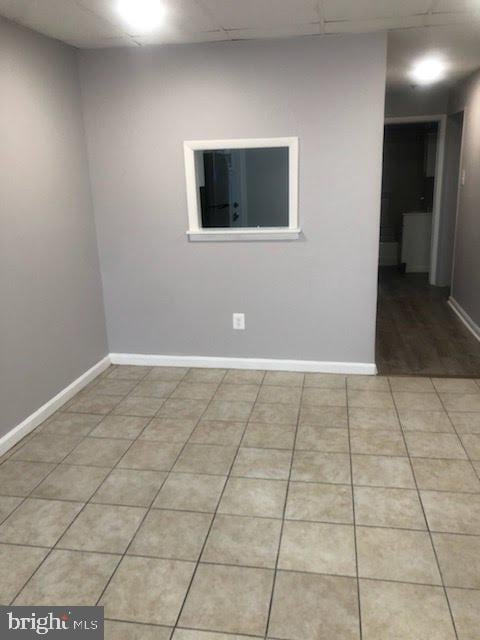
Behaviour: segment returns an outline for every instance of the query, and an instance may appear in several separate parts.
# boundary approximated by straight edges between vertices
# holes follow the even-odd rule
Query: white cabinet
[[[403,226],[402,239],[401,262],[406,264],[406,272],[429,272],[430,268],[431,239],[432,213],[426,212],[410,212],[403,214]]]

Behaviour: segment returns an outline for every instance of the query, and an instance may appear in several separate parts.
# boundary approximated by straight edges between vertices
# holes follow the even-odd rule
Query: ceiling
[[[114,0],[0,0],[0,14],[18,23],[79,48],[99,48],[123,46],[136,47],[156,44],[183,43],[325,34],[389,31],[388,81],[390,86],[409,85],[408,70],[413,60],[426,53],[438,52],[449,61],[448,83],[452,83],[480,66],[480,0],[158,0],[167,8],[167,17],[162,27],[149,34],[135,33],[125,25],[116,13]]]

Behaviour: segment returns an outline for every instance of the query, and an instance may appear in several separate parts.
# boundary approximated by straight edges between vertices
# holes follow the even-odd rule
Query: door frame
[[[438,122],[438,130],[435,173],[435,183],[432,213],[432,224],[431,245],[430,260],[429,281],[431,285],[437,285],[438,279],[438,258],[442,208],[444,173],[446,130],[447,114],[438,114],[434,115],[397,117],[385,117],[385,125],[392,124],[402,124],[432,122]]]

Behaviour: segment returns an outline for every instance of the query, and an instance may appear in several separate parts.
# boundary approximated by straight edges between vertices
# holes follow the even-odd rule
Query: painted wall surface
[[[396,89],[391,88],[386,90],[385,105],[385,117],[408,117],[413,116],[436,115],[447,113],[449,96],[448,88],[432,86]]]
[[[82,89],[105,299],[110,352],[287,358],[329,361],[374,362],[374,347],[386,51],[386,38],[381,34],[268,41],[215,43],[134,50],[101,50],[80,52]],[[305,238],[291,242],[188,243],[183,140],[298,136],[300,146],[299,215]],[[246,331],[232,331],[232,312],[246,313]]]
[[[24,30],[0,19],[0,225],[0,436],[15,426],[108,353],[96,241],[90,194],[76,55],[74,50],[30,31]]]
[[[464,110],[462,151],[460,171],[465,171],[465,184],[460,186],[455,240],[452,287],[452,296],[476,324],[480,326],[480,161],[480,70],[457,87],[452,94],[449,109],[453,113]]]

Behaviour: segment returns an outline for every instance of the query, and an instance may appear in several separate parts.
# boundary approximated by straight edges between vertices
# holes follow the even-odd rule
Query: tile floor
[[[232,640],[249,637],[288,640],[472,640],[480,636],[480,380],[368,377],[273,372],[119,366],[111,367],[0,460],[0,604],[104,605],[107,640]]]

